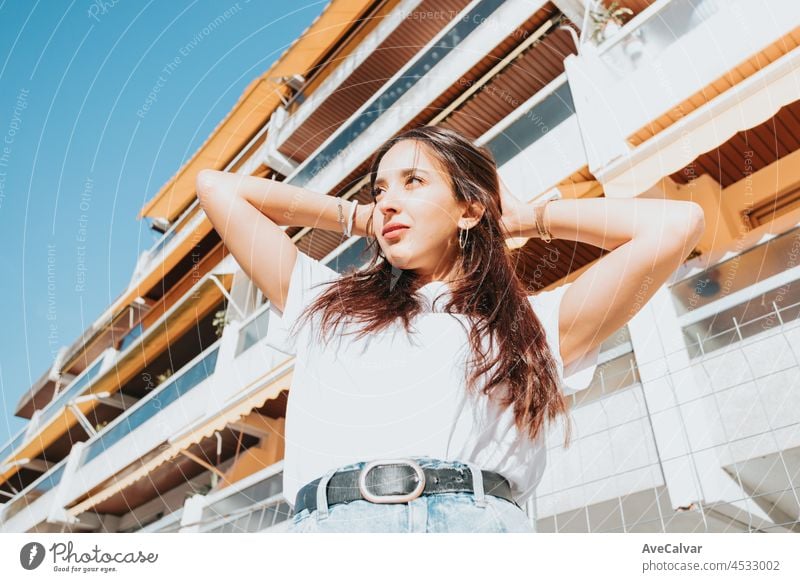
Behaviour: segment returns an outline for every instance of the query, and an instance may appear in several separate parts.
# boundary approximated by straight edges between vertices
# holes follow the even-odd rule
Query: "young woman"
[[[522,504],[534,494],[545,465],[544,433],[548,423],[567,416],[566,395],[589,386],[602,342],[630,319],[691,251],[703,231],[703,214],[696,203],[650,199],[555,200],[544,204],[523,204],[502,187],[492,155],[455,132],[426,125],[397,135],[377,149],[368,174],[374,203],[359,205],[275,181],[208,170],[199,172],[196,189],[203,209],[240,265],[272,303],[266,343],[296,357],[286,419],[283,493],[295,511],[288,531],[409,531],[450,532],[533,531]],[[540,236],[586,242],[610,251],[570,284],[529,296],[516,275],[505,238]],[[280,225],[301,225],[369,237],[372,259],[365,267],[342,275],[297,249]]]

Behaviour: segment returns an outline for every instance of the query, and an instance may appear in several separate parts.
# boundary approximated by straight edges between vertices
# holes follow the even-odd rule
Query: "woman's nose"
[[[399,211],[400,197],[388,190],[383,193],[382,199],[377,203],[377,207],[385,217],[387,214]]]

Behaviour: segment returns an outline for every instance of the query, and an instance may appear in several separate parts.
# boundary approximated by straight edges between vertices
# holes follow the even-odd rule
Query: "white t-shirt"
[[[443,312],[449,293],[448,283],[436,281],[426,284],[419,291],[427,308],[411,322],[413,333],[406,333],[401,322],[354,342],[356,334],[342,334],[339,326],[326,345],[318,345],[319,313],[299,327],[296,334],[290,337],[291,326],[307,306],[328,287],[322,284],[342,276],[336,271],[298,250],[283,313],[271,305],[265,344],[296,357],[286,413],[283,494],[293,507],[298,489],[332,469],[360,461],[426,456],[447,460],[472,461],[485,470],[496,471],[509,480],[515,500],[521,505],[533,494],[545,468],[546,450],[543,434],[533,442],[514,427],[512,406],[503,411],[485,396],[474,396],[466,391],[464,366],[470,352],[468,338],[457,316]],[[599,346],[565,371],[560,357],[558,331],[558,307],[569,284],[528,297],[543,326],[557,364],[563,392],[569,394],[588,387],[597,365]],[[344,329],[351,332],[360,328],[350,323]]]

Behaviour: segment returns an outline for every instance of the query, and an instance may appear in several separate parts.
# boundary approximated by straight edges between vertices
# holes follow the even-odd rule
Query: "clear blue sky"
[[[147,220],[137,221],[138,211],[198,149],[253,79],[262,74],[323,10],[329,1],[290,3],[271,0],[145,2],[128,0],[34,1],[0,0],[0,255],[2,308],[0,342],[0,446],[28,421],[12,416],[18,399],[49,366],[60,346],[71,344],[128,285],[138,256],[156,240]],[[141,110],[155,86],[159,91],[147,111]]]

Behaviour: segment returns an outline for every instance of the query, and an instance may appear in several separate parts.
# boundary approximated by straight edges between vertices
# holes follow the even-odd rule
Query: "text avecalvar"
[[[656,545],[644,544],[642,551],[642,553],[671,553],[675,554],[686,553],[700,553],[703,545],[690,545],[679,543],[681,544],[672,544]]]

